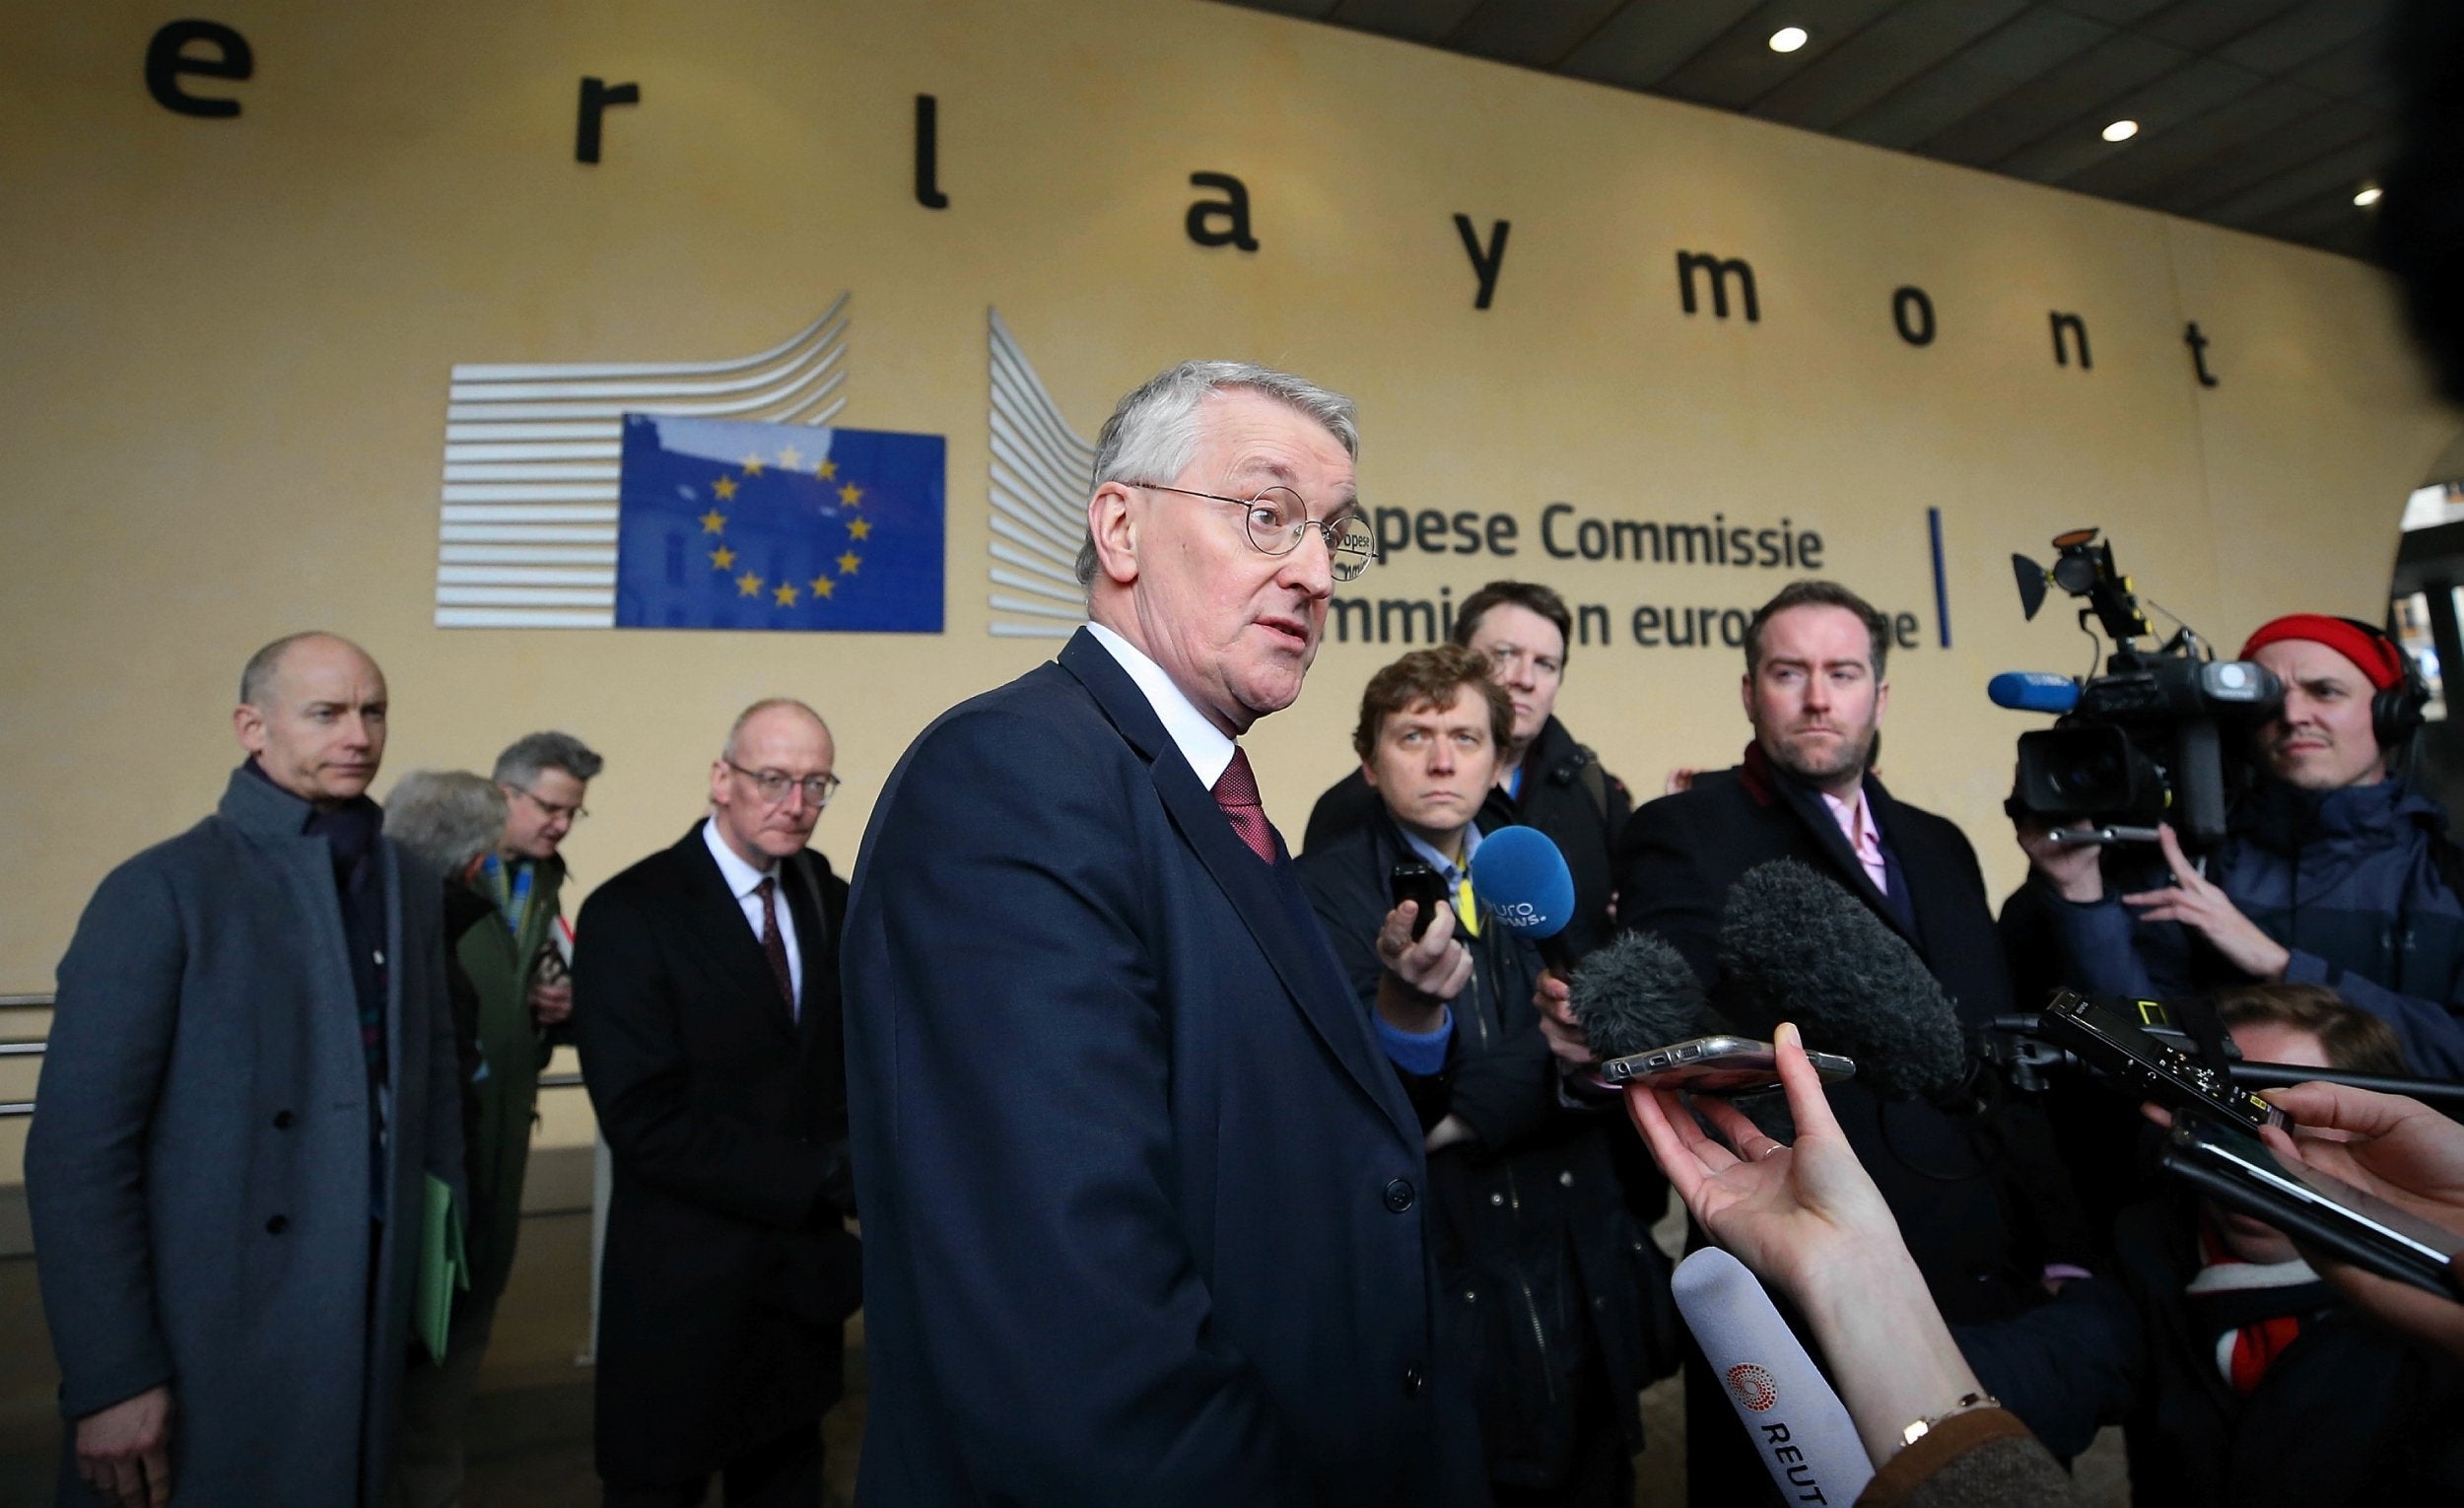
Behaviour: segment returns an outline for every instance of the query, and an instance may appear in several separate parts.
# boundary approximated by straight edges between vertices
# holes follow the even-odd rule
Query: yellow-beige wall
[[[610,759],[569,854],[584,887],[685,828],[721,727],[753,696],[797,693],[832,718],[848,787],[818,840],[845,868],[887,769],[934,712],[1044,657],[1052,645],[988,636],[987,308],[997,308],[1082,435],[1122,390],[1179,357],[1227,354],[1290,367],[1360,399],[1367,502],[1515,514],[1524,550],[1515,560],[1401,553],[1351,590],[1424,598],[1522,574],[1609,608],[1621,642],[1576,650],[1561,712],[1642,794],[1673,766],[1728,763],[1744,740],[1733,650],[1644,650],[1621,638],[1635,604],[1751,606],[1788,573],[1548,560],[1536,537],[1541,512],[1818,528],[1828,573],[1922,620],[1922,646],[1893,659],[1886,773],[1897,790],[1967,823],[1999,887],[2019,873],[1997,811],[2020,719],[1984,703],[1993,670],[2085,667],[2088,649],[2060,608],[2021,624],[2006,559],[2074,524],[2105,525],[2143,588],[2224,645],[2283,607],[2375,614],[2404,495],[2464,422],[2428,398],[2382,278],[2354,261],[1770,125],[1192,0],[907,0],[900,4],[309,5],[293,0],[209,0],[197,10],[248,37],[255,76],[187,86],[243,102],[237,119],[174,116],[147,96],[140,64],[165,9],[106,1],[20,11],[0,65],[0,471],[6,563],[0,673],[0,990],[43,990],[88,890],[108,865],[207,809],[236,756],[226,725],[238,664],[261,640],[312,624],[358,637],[387,669],[396,708],[388,770],[480,765],[522,730],[570,727]],[[433,606],[447,372],[457,362],[707,361],[781,339],[851,292],[846,425],[948,436],[947,632],[929,637],[438,629]],[[1399,646],[1330,644],[1299,706],[1252,734],[1268,804],[1290,835],[1343,762],[1356,689]],[[1680,247],[1751,259],[1760,322],[1680,312],[1673,261]],[[1258,251],[1195,246],[1182,228],[1194,171],[1237,173],[1251,190]],[[584,74],[642,86],[643,103],[608,113],[602,163],[574,162],[576,87]],[[1479,311],[1454,215],[1513,224],[1494,308]],[[913,97],[938,97],[943,211],[913,198]],[[1937,647],[1926,509],[1943,511],[1953,648]],[[1892,331],[1892,289],[1926,289],[1940,335],[1920,350]],[[2054,365],[2046,317],[2059,308],[2087,319],[2093,372]],[[2180,332],[2197,319],[2221,386],[2197,386]]]

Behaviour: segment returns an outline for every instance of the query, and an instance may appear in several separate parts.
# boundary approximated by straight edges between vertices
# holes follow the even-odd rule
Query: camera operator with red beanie
[[[2420,722],[2428,692],[2402,649],[2383,632],[2358,620],[2296,613],[2270,621],[2253,633],[2239,654],[2273,672],[2286,686],[2282,711],[2253,734],[2258,778],[2231,811],[2227,833],[2200,868],[2188,859],[2168,827],[2156,851],[2117,851],[2106,860],[2094,847],[2062,845],[2024,826],[2020,835],[2070,985],[2089,993],[2167,997],[2251,981],[2321,985],[2391,1024],[2418,1072],[2464,1078],[2464,858],[2446,838],[2444,809],[2403,779],[2402,756]]]

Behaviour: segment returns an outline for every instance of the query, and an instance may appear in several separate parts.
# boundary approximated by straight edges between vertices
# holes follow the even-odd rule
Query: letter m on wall
[[[1743,315],[1747,322],[1758,322],[1759,314],[1753,270],[1744,258],[1723,258],[1714,253],[1680,250],[1675,255],[1683,312],[1691,316],[1698,311],[1697,279],[1708,279],[1714,317],[1725,319],[1730,316],[1729,285],[1733,277],[1741,289]]]

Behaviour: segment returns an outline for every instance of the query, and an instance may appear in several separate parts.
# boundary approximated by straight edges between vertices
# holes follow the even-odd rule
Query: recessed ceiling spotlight
[[[2137,121],[2129,119],[2121,119],[2113,122],[2104,127],[2101,133],[2103,139],[2108,142],[2119,142],[2129,139],[2137,134],[2140,128]]]
[[[2381,199],[2383,191],[2378,185],[2368,184],[2360,189],[2356,194],[2353,201],[2356,206],[2366,207],[2374,205]]]
[[[1773,51],[1784,53],[1794,52],[1804,46],[1809,39],[1809,33],[1803,28],[1791,26],[1779,30],[1769,37],[1768,44]]]

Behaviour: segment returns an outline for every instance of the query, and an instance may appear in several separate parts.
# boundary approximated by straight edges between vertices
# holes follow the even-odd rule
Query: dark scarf
[[[329,848],[373,1099],[387,1081],[387,1046],[385,1026],[386,969],[383,957],[386,940],[384,879],[377,847],[382,823],[381,807],[364,794],[331,807],[316,806],[284,789],[285,798],[299,803],[302,835],[324,838]],[[281,790],[253,757],[241,769],[269,787]]]
[[[1749,792],[1766,801],[1786,799],[1818,834],[1838,833],[1839,827],[1820,790],[1776,765],[1757,741],[1748,742],[1741,763],[1740,781]],[[1886,884],[1882,896],[1891,918],[1911,939],[1919,935],[1919,925],[1896,851],[1882,816],[1879,786],[1869,771],[1860,783],[1867,816],[1874,828],[1884,864]],[[1851,852],[1855,869],[1862,871],[1862,861]]]

